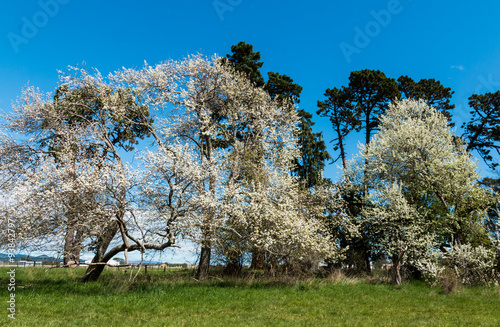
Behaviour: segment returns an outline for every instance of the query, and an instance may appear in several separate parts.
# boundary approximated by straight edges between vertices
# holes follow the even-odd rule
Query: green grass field
[[[382,282],[341,278],[335,280],[323,279],[314,279],[299,281],[274,280],[258,278],[234,279],[213,278],[200,282],[193,279],[190,271],[148,271],[147,277],[142,270],[134,282],[130,282],[128,273],[108,269],[98,282],[82,284],[77,281],[84,269],[66,269],[16,268],[16,321],[9,318],[7,309],[9,297],[7,268],[0,268],[1,300],[3,305],[0,325],[33,326],[405,326],[500,326],[500,289],[493,287],[463,288],[449,295],[441,294],[439,288],[432,288],[421,282],[408,283],[398,287]]]

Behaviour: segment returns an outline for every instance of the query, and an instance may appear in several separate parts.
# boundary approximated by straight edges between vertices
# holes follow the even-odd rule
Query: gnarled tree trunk
[[[114,237],[118,231],[119,227],[117,223],[114,223],[109,226],[107,230],[102,237],[102,239],[99,243],[96,253],[91,263],[104,263],[97,265],[90,265],[81,280],[82,282],[95,281],[99,278],[105,266],[105,262],[102,262],[105,254],[109,245]]]

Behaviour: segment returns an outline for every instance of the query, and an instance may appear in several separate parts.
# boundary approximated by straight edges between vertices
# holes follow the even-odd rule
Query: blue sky
[[[325,89],[346,85],[351,70],[378,69],[393,79],[406,74],[414,79],[435,78],[455,91],[452,101],[457,106],[454,115],[457,126],[469,117],[467,99],[473,93],[493,92],[500,88],[500,2],[492,0],[476,1],[385,0],[369,1],[298,1],[228,0],[140,1],[4,0],[1,17],[0,30],[0,109],[9,112],[11,103],[28,83],[45,91],[53,91],[57,84],[57,70],[65,70],[68,65],[83,65],[96,68],[104,74],[125,67],[141,67],[144,61],[153,64],[170,58],[180,59],[189,54],[200,52],[208,55],[229,53],[231,45],[243,40],[254,45],[254,49],[261,52],[264,72],[272,71],[291,76],[303,89],[300,107],[315,114],[317,100],[322,100]],[[315,131],[322,131],[327,141],[333,138],[329,121],[314,115]],[[336,178],[337,171],[334,165],[329,165],[324,173],[326,177]],[[357,140],[353,137],[350,141],[350,154],[355,153]],[[483,165],[482,174],[490,174]]]
[[[125,67],[141,67],[145,59],[150,64],[171,58],[180,59],[188,54],[200,52],[209,55],[216,53],[224,55],[230,52],[230,46],[243,40],[254,45],[254,49],[262,52],[263,72],[272,71],[290,75],[303,89],[301,107],[313,113],[317,110],[315,101],[322,100],[325,89],[346,85],[350,71],[364,69],[378,69],[394,79],[404,74],[416,79],[435,78],[456,91],[452,101],[457,105],[454,115],[458,127],[468,116],[467,97],[474,93],[483,93],[500,89],[500,2],[491,0],[478,2],[466,1],[395,0],[369,1],[263,1],[259,0],[159,1],[92,1],[60,0],[22,1],[8,0],[2,2],[3,8],[0,29],[0,109],[10,111],[11,103],[28,83],[45,91],[53,91],[57,84],[57,70],[64,70],[69,65],[84,65],[94,67],[105,73]],[[322,131],[327,141],[333,138],[328,120],[315,116],[315,131]],[[325,170],[325,177],[336,178],[337,171],[334,164]],[[350,144],[351,153],[356,152],[357,139],[352,136]]]

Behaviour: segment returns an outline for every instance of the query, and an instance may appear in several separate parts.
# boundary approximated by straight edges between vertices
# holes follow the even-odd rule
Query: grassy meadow
[[[500,326],[500,289],[496,287],[463,287],[448,295],[442,294],[439,288],[432,288],[422,282],[414,282],[395,287],[379,278],[354,279],[338,276],[320,279],[293,280],[284,278],[278,279],[250,276],[240,279],[214,277],[204,281],[195,281],[191,270],[149,270],[146,276],[142,270],[133,282],[129,280],[130,272],[108,268],[99,281],[83,284],[78,281],[85,269],[68,269],[16,268],[16,321],[7,317],[9,268],[0,268],[1,302],[4,306],[0,320],[0,326],[210,326],[450,326]]]

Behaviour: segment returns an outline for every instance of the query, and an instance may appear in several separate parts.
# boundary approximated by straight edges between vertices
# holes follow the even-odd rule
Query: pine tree
[[[263,78],[259,70],[263,66],[263,62],[260,62],[261,57],[260,52],[253,52],[253,46],[241,40],[237,45],[232,45],[231,48],[232,54],[227,54],[225,59],[224,57],[221,62],[225,63],[229,61],[234,67],[237,71],[245,73],[254,84],[258,87],[264,87],[265,83]]]
[[[471,114],[472,116],[470,121],[462,125],[465,131],[462,137],[467,144],[467,151],[477,151],[486,164],[494,170],[498,165],[491,154],[491,150],[495,151],[497,155],[500,154],[500,91],[497,92],[480,95],[475,94],[469,97],[469,104],[472,108]]]

